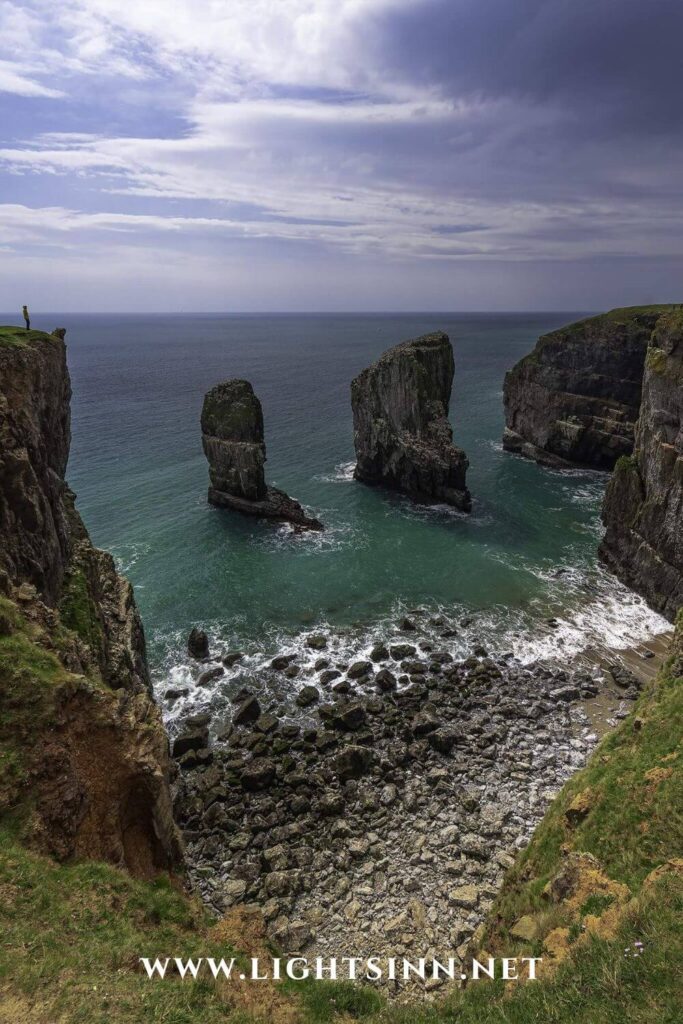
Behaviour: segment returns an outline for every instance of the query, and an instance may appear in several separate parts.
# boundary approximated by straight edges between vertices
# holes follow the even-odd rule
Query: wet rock
[[[205,728],[198,728],[181,734],[174,739],[172,748],[174,758],[179,758],[188,751],[195,751],[207,746],[208,739],[208,730]]]
[[[357,702],[351,702],[328,705],[321,705],[318,712],[322,720],[335,729],[350,731],[356,731],[366,724],[367,716],[364,706]]]
[[[209,642],[207,634],[202,630],[195,626],[191,631],[188,638],[188,652],[194,659],[201,660],[209,657]]]
[[[399,662],[412,657],[417,653],[415,646],[408,644],[396,644],[391,646],[390,650],[391,656],[393,659]]]
[[[241,783],[244,789],[254,791],[264,789],[270,786],[273,782],[275,778],[276,772],[275,764],[271,760],[263,758],[258,758],[246,765],[242,772],[241,779]]]
[[[360,679],[372,672],[372,664],[368,661],[359,661],[352,664],[347,671],[347,677],[354,680],[356,679]]]
[[[318,634],[307,637],[306,644],[309,648],[316,650],[321,650],[327,648],[327,637],[321,634]]]
[[[222,663],[226,668],[230,668],[243,659],[244,656],[242,652],[238,651],[229,652],[221,658]]]
[[[319,701],[320,697],[318,689],[315,686],[307,685],[302,687],[296,698],[296,704],[301,707],[305,708]]]
[[[396,689],[397,683],[396,677],[392,672],[386,669],[384,669],[379,671],[374,679],[374,681],[379,691],[386,692],[391,691]]]
[[[369,655],[371,661],[375,663],[381,663],[389,658],[389,651],[385,644],[381,643],[374,646]]]
[[[294,653],[289,655],[280,655],[272,659],[271,666],[273,669],[281,671],[285,669],[295,660],[296,656]]]
[[[201,673],[197,680],[196,686],[206,686],[220,678],[224,675],[224,670],[222,666],[217,666]]]
[[[269,734],[274,732],[279,727],[279,719],[275,716],[269,713],[262,713],[256,720],[254,724],[255,731],[265,734]]]
[[[258,699],[252,695],[243,700],[235,709],[233,713],[233,723],[236,725],[246,725],[254,723],[261,716],[261,708]]]

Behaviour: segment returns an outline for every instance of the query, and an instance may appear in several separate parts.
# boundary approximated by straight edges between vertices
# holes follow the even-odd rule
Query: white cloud
[[[0,60],[0,93],[4,92],[26,97],[60,98],[64,95],[62,91],[42,84],[34,80],[8,61]]]

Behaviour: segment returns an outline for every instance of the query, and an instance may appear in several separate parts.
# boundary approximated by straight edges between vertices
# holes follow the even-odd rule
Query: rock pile
[[[321,657],[315,683],[306,683],[306,709],[268,707],[249,689],[235,695],[231,722],[217,728],[217,741],[208,749],[206,723],[192,722],[175,743],[180,769],[174,808],[184,831],[193,882],[205,901],[219,913],[237,901],[261,905],[271,936],[285,952],[307,951],[307,955],[461,956],[492,901],[503,874],[517,849],[525,844],[555,791],[585,760],[594,738],[582,736],[580,700],[593,697],[599,688],[589,673],[537,666],[532,669],[482,656],[455,663],[450,655],[420,641],[379,645],[370,660],[334,667]],[[292,672],[292,658],[283,657],[274,671]]]

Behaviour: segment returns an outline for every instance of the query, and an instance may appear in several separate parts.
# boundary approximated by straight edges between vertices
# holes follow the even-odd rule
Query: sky
[[[156,312],[483,310],[598,310],[620,305],[683,300],[683,0],[59,0],[0,0],[0,308],[65,311]]]

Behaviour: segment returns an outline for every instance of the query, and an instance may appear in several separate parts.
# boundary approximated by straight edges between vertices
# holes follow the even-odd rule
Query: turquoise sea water
[[[73,392],[73,443],[68,475],[94,542],[112,551],[135,585],[146,629],[152,664],[161,687],[170,678],[188,677],[184,640],[194,623],[208,628],[218,646],[242,649],[258,658],[299,642],[300,635],[323,623],[347,652],[361,650],[392,623],[401,609],[421,609],[421,629],[443,631],[440,615],[456,632],[447,642],[459,651],[482,639],[491,649],[512,650],[522,658],[578,649],[599,639],[624,644],[664,625],[596,565],[604,475],[590,472],[553,473],[502,451],[502,384],[505,370],[532,347],[539,334],[578,317],[575,313],[494,315],[453,313],[404,315],[66,316],[35,317],[48,331],[58,323],[66,327]],[[446,329],[455,347],[456,373],[451,409],[456,441],[467,450],[474,507],[470,517],[442,508],[428,509],[352,481],[353,451],[349,380],[391,344],[434,329]],[[207,468],[201,447],[199,416],[204,392],[218,381],[234,375],[250,379],[264,406],[269,479],[315,511],[328,527],[322,535],[294,535],[288,528],[242,518],[206,504]],[[557,616],[560,626],[548,628],[548,617]]]

